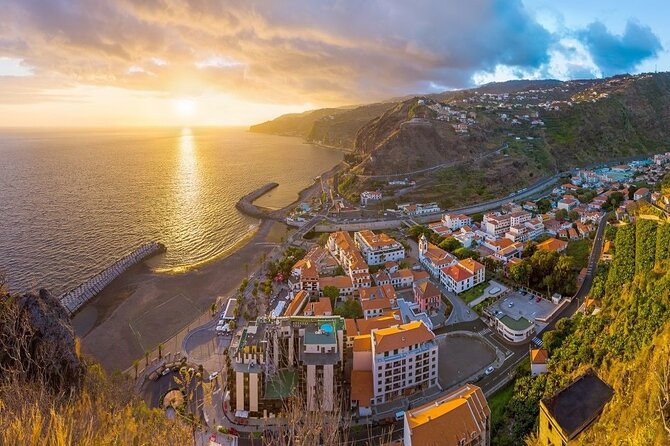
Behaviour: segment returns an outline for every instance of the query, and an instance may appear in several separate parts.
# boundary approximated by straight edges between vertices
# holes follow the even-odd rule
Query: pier
[[[110,283],[122,273],[132,266],[158,253],[165,251],[165,246],[157,242],[150,242],[143,245],[123,257],[110,266],[90,278],[86,281],[75,288],[59,296],[60,303],[68,310],[71,316],[83,305],[99,293]]]
[[[245,214],[255,218],[268,219],[273,219],[282,220],[274,215],[273,211],[254,205],[253,202],[271,190],[279,186],[279,183],[271,182],[242,197],[236,204],[238,210]]]

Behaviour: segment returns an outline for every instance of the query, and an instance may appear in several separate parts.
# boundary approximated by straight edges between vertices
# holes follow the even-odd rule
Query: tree
[[[342,266],[340,265],[338,265],[335,270],[334,273],[334,275],[339,276],[345,275],[345,272]]]
[[[526,261],[522,261],[509,267],[509,275],[512,280],[517,283],[523,285],[528,286],[530,278],[532,272],[532,268],[530,264]]]
[[[463,247],[463,246],[458,240],[453,237],[446,237],[439,245],[439,247],[449,252],[452,252],[458,249]]]
[[[329,298],[331,302],[331,306],[334,308],[337,300],[339,297],[340,293],[338,288],[333,286],[326,286],[322,291],[324,296]]]
[[[572,210],[568,212],[568,219],[573,222],[579,219],[579,215],[576,211]]]
[[[216,314],[217,309],[216,302],[215,302],[211,304],[210,309],[211,315],[213,318]]]
[[[522,258],[532,257],[532,256],[537,250],[537,243],[531,240],[530,240],[525,243],[524,248],[522,254]]]
[[[132,364],[134,369],[135,376],[135,380],[137,380],[138,376],[138,374],[139,360],[135,359]]]
[[[501,269],[503,264],[502,263],[502,262],[490,257],[486,257],[482,259],[482,263],[483,263],[487,271],[488,271],[494,274],[498,273]]]
[[[162,353],[163,345],[162,343],[158,345],[158,354],[159,360],[162,359]]]
[[[633,200],[635,193],[638,189],[638,186],[634,185],[630,185],[628,188],[628,198],[629,200]]]
[[[144,353],[145,357],[145,366],[148,366],[149,362],[149,351],[145,351]]]
[[[476,214],[472,214],[471,217],[473,222],[477,222],[479,223],[483,221],[483,213],[474,213]]]
[[[551,206],[551,202],[547,199],[541,199],[536,202],[538,209],[539,214],[540,213],[546,213],[550,211],[552,207]]]
[[[453,251],[453,253],[457,258],[462,259],[471,258],[475,260],[479,259],[480,255],[478,251],[471,249],[463,247],[462,247]]]
[[[558,209],[555,213],[555,218],[558,220],[567,220],[568,218],[568,214],[567,210],[563,209]]]
[[[360,303],[352,298],[350,297],[340,306],[339,306],[334,310],[335,314],[348,319],[354,319],[363,317],[363,311]]]

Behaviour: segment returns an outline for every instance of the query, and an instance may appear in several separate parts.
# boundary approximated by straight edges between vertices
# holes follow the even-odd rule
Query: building
[[[548,369],[547,365],[548,363],[548,351],[544,349],[530,349],[531,378],[538,375],[547,373]]]
[[[442,269],[440,276],[441,283],[449,290],[457,294],[467,290],[485,281],[485,267],[480,263],[472,259],[465,259],[460,261],[456,264]]]
[[[444,226],[445,226],[451,230],[454,231],[464,227],[472,225],[472,218],[464,214],[445,214],[441,220]]]
[[[347,275],[351,279],[354,289],[364,288],[371,286],[372,280],[369,271],[368,265],[365,261],[348,232],[344,231],[338,231],[330,235],[326,245],[329,251],[342,267]]]
[[[492,318],[493,325],[504,338],[510,342],[519,343],[523,342],[531,338],[535,332],[535,324],[524,317],[515,318],[503,313]]]
[[[384,314],[396,306],[396,293],[394,288],[390,285],[382,285],[359,290],[361,305],[365,319],[373,318]]]
[[[543,242],[538,244],[537,249],[541,250],[550,251],[554,251],[559,253],[564,252],[567,248],[568,242],[554,238],[549,238]]]
[[[320,277],[318,282],[320,295],[326,287],[336,287],[339,291],[340,300],[344,300],[348,297],[353,295],[355,288],[351,279],[349,276],[334,276],[330,277]]]
[[[292,269],[288,281],[289,289],[294,292],[303,291],[307,292],[311,296],[319,296],[319,275],[316,264],[310,260],[303,259],[295,263]]]
[[[370,335],[373,329],[388,328],[392,326],[397,325],[402,322],[396,311],[392,311],[381,316],[368,319],[345,319],[345,328],[346,344],[347,348],[352,348],[355,336]]]
[[[292,299],[289,304],[284,313],[287,316],[294,316],[300,314],[302,310],[308,301],[310,296],[308,292],[302,290],[294,293]]]
[[[448,267],[457,263],[457,259],[451,254],[427,241],[426,237],[422,234],[419,240],[419,262],[427,269],[429,274],[436,278],[439,278],[441,269]]]
[[[440,207],[434,202],[423,204],[418,203],[404,204],[398,205],[398,209],[402,212],[409,216],[418,216],[431,214],[438,213],[441,211]]]
[[[362,206],[366,206],[369,202],[376,202],[381,200],[382,198],[382,192],[380,191],[365,191],[360,194],[360,202]]]
[[[389,261],[395,261],[402,260],[405,256],[405,251],[403,246],[398,242],[384,233],[376,234],[368,229],[354,233],[354,241],[368,265],[379,265]]]
[[[429,312],[438,310],[441,305],[441,292],[432,282],[428,281],[419,284],[415,284],[413,288],[414,296],[414,302],[418,305],[418,309],[423,312]]]
[[[422,321],[414,321],[409,323],[382,329],[373,330],[371,334],[372,368],[374,396],[374,403],[379,404],[394,400],[410,393],[423,390],[437,385],[438,349],[433,332]]]
[[[507,215],[493,214],[486,214],[482,222],[482,228],[487,234],[499,237],[503,236],[509,229],[511,225],[510,219]]]
[[[568,445],[595,421],[614,394],[612,388],[600,379],[593,371],[589,371],[570,385],[551,397],[542,399],[540,403],[539,436],[539,444],[544,445]]]
[[[650,196],[650,192],[648,188],[643,187],[638,189],[634,192],[633,198],[636,202],[637,201],[644,198],[648,198]]]
[[[305,307],[303,314],[305,316],[332,316],[333,311],[331,302],[329,298],[325,297],[321,297],[315,302],[308,302]]]
[[[473,384],[467,384],[454,391],[431,402],[404,412],[404,446],[420,446],[437,444],[447,446],[489,446],[491,433],[490,410],[482,390]]]
[[[557,207],[558,209],[562,209],[568,211],[572,210],[579,205],[579,200],[578,200],[574,197],[571,195],[565,195],[562,199],[557,202]]]

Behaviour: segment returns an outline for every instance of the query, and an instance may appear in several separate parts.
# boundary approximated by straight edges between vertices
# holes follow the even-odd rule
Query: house
[[[381,191],[365,191],[360,194],[360,202],[362,206],[366,206],[369,202],[374,202],[379,201],[382,199],[382,195]]]
[[[574,382],[551,397],[545,398],[540,401],[539,435],[539,445],[568,445],[593,423],[602,412],[605,406],[612,398],[614,394],[612,388],[600,379],[593,371],[589,371]]]
[[[320,293],[321,295],[324,289],[330,286],[334,287],[338,289],[340,294],[340,300],[344,300],[348,297],[353,295],[355,288],[351,279],[349,276],[335,276],[331,277],[323,277],[319,278],[318,282]]]
[[[464,227],[472,225],[472,220],[469,216],[462,214],[445,214],[441,220],[444,225],[451,230],[454,231]]]
[[[389,276],[390,284],[396,289],[402,289],[411,287],[414,281],[414,276],[411,270],[407,268],[403,268],[390,273]]]
[[[567,249],[568,243],[565,241],[559,240],[555,238],[549,238],[543,242],[538,244],[537,249],[549,251],[554,251],[559,253],[563,252]]]
[[[441,211],[440,207],[434,202],[430,203],[422,204],[418,203],[404,204],[398,205],[398,209],[402,212],[409,216],[417,216],[438,213]]]
[[[633,198],[636,202],[637,201],[641,199],[649,197],[650,193],[649,189],[644,187],[637,189],[634,193]]]
[[[432,282],[428,281],[420,284],[415,284],[413,288],[414,296],[414,302],[417,303],[420,311],[428,312],[439,309],[441,304],[441,293],[437,287]]]
[[[437,444],[448,446],[489,446],[491,433],[491,412],[483,392],[480,388],[472,384],[467,384],[440,398],[404,412],[403,446],[419,446]]]
[[[396,261],[405,258],[405,251],[403,245],[398,242],[384,233],[376,234],[368,229],[354,233],[354,239],[355,245],[360,251],[364,259],[368,265],[379,265],[389,261]]]
[[[312,302],[308,302],[303,312],[303,316],[332,316],[333,311],[331,302],[329,298],[325,297],[321,297],[318,301]]]
[[[557,208],[569,211],[573,209],[579,205],[579,200],[578,200],[574,197],[571,195],[565,195],[562,199],[557,202]]]
[[[438,378],[437,372],[438,356],[438,349],[433,332],[422,321],[415,321],[383,329],[372,330],[371,335],[373,386],[374,392],[374,403],[379,404],[395,400],[410,392],[425,388],[436,386]]]
[[[320,291],[319,282],[319,275],[315,263],[307,259],[301,259],[292,267],[290,276],[288,280],[288,284],[289,288],[292,292],[305,291],[311,296],[318,296]]]
[[[531,378],[541,374],[545,374],[548,370],[547,366],[548,360],[548,351],[545,349],[530,349]]]
[[[361,304],[364,316],[367,319],[379,316],[390,310],[396,306],[396,293],[394,288],[390,285],[384,285],[361,289],[359,291]]]
[[[285,316],[294,316],[300,314],[302,309],[309,300],[309,295],[306,291],[300,290],[294,295],[287,308],[284,313]]]
[[[442,269],[440,277],[442,284],[449,290],[457,294],[467,290],[481,283],[485,280],[485,267],[480,263],[472,259],[464,259],[454,265]]]
[[[425,236],[423,233],[419,240],[419,261],[428,271],[433,277],[439,278],[441,269],[457,263],[457,258],[439,247],[428,242]]]
[[[568,231],[568,236],[570,240],[577,240],[580,238],[577,232],[574,228],[570,228],[566,231]]]

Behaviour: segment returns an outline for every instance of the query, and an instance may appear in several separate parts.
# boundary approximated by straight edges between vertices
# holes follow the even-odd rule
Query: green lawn
[[[573,257],[575,267],[580,270],[587,266],[589,256],[591,249],[592,244],[592,240],[587,238],[587,239],[578,240],[569,242],[566,252],[566,255]]]
[[[465,303],[468,303],[480,296],[489,285],[489,281],[486,281],[458,295]]]
[[[502,421],[505,415],[505,408],[509,403],[514,393],[514,379],[501,389],[491,396],[488,402],[491,412],[491,425],[494,425],[498,421]]]

